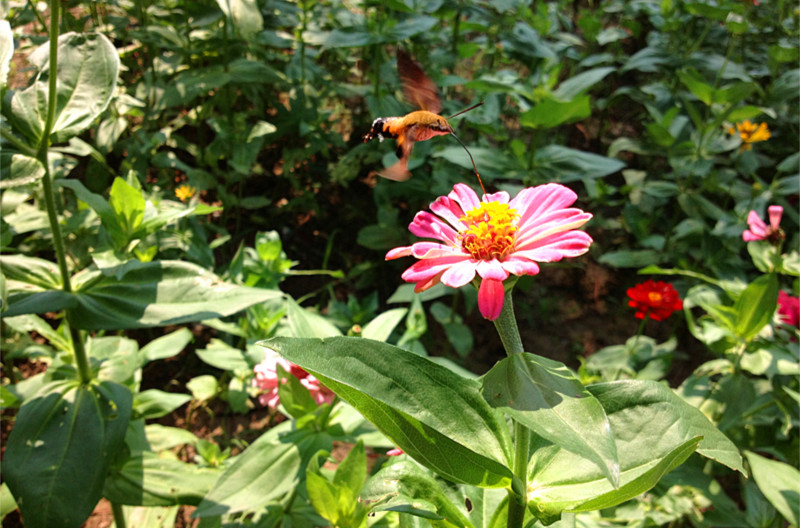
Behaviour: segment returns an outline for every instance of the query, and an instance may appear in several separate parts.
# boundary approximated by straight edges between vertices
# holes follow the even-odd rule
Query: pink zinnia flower
[[[783,234],[780,228],[780,223],[783,211],[782,206],[774,205],[768,207],[768,214],[770,222],[769,226],[762,220],[756,211],[750,211],[747,220],[749,229],[744,231],[742,237],[745,242],[764,240],[774,241],[783,239]]]
[[[792,296],[781,290],[778,294],[777,305],[778,303],[778,314],[781,321],[787,325],[798,328],[800,325],[800,298]]]
[[[278,380],[277,366],[279,365],[288,373],[299,379],[302,385],[308,389],[312,397],[318,405],[324,403],[329,403],[333,401],[334,395],[329,389],[320,384],[319,380],[300,367],[284,359],[271,349],[267,349],[265,359],[254,367],[255,376],[251,384],[265,392],[258,396],[260,404],[276,409],[280,402],[278,391],[279,383],[286,383],[285,379]]]
[[[386,260],[409,256],[421,259],[402,274],[404,281],[416,283],[415,292],[421,292],[441,282],[455,288],[468,284],[478,275],[481,279],[478,294],[479,309],[485,318],[495,320],[501,313],[504,302],[504,280],[511,275],[537,275],[540,269],[538,263],[558,261],[565,257],[574,257],[585,254],[593,240],[587,233],[575,230],[592,218],[592,214],[570,207],[578,196],[567,187],[557,184],[549,184],[524,189],[513,199],[504,191],[486,195],[480,200],[475,192],[466,184],[456,184],[451,194],[439,198],[430,205],[431,213],[424,211],[418,212],[408,229],[419,237],[435,239],[442,242],[417,242],[410,246],[395,248],[387,253]]]

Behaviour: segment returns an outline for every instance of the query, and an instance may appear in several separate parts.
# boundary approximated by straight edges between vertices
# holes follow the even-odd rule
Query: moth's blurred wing
[[[400,49],[397,49],[397,62],[399,75],[403,84],[404,96],[408,102],[415,105],[421,109],[429,111],[437,114],[441,112],[442,108],[441,102],[439,98],[437,86],[430,79],[421,68],[407,53]]]
[[[396,154],[399,158],[398,162],[386,169],[378,173],[381,177],[396,181],[405,181],[409,179],[411,174],[407,167],[410,155],[417,136],[417,130],[416,126],[409,126],[397,139],[397,145]]]

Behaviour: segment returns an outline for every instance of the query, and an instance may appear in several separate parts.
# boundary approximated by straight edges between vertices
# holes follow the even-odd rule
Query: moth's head
[[[363,136],[363,140],[365,143],[377,137],[382,142],[386,138],[392,138],[396,137],[386,131],[385,128],[386,124],[397,118],[393,117],[382,117],[374,120],[369,132]]]

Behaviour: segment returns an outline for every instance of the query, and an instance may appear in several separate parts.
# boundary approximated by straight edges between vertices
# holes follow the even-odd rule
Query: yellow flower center
[[[649,301],[653,304],[657,304],[661,302],[662,300],[662,294],[657,292],[652,292],[652,291],[648,293],[648,297]]]
[[[519,218],[515,209],[511,209],[508,204],[497,202],[482,202],[477,208],[473,209],[459,219],[467,225],[466,230],[461,233],[461,245],[474,259],[481,260],[502,259],[514,249],[518,228],[516,224]]]

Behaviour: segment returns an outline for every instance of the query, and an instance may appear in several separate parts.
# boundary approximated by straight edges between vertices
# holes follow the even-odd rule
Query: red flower
[[[800,327],[800,298],[792,296],[781,290],[778,294],[778,298],[777,302],[778,306],[778,314],[781,321],[789,326]]]
[[[648,280],[633,287],[627,290],[627,294],[630,300],[628,305],[637,309],[635,316],[636,318],[643,319],[647,316],[656,321],[661,321],[669,317],[672,313],[683,309],[682,301],[672,284],[659,281]]]

